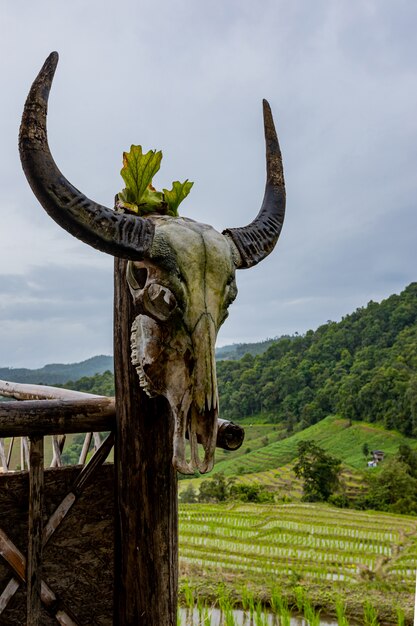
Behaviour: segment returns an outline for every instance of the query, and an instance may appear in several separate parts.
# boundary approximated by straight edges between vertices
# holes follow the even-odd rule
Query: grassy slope
[[[258,481],[270,488],[297,500],[301,494],[301,483],[296,479],[291,469],[297,453],[297,443],[303,440],[314,440],[326,450],[343,461],[344,468],[343,477],[348,491],[357,492],[361,489],[362,477],[361,470],[366,470],[366,460],[362,452],[363,445],[367,443],[370,450],[377,449],[383,450],[387,457],[396,453],[401,443],[407,443],[412,449],[417,449],[417,440],[407,438],[395,431],[388,431],[378,425],[354,421],[350,427],[349,421],[335,416],[330,416],[320,422],[283,440],[281,431],[272,425],[256,425],[245,427],[246,434],[244,444],[238,451],[230,452],[217,451],[215,467],[211,475],[222,472],[227,476],[236,476],[238,482],[249,483]],[[198,489],[201,481],[210,477],[191,479],[194,488]],[[190,483],[187,479],[180,482],[180,492]],[[265,437],[269,439],[270,444],[264,445]],[[246,452],[250,448],[251,452]]]
[[[330,416],[318,423],[285,439],[273,442],[268,445],[245,454],[244,450],[251,446],[251,439],[245,440],[239,456],[231,456],[224,460],[218,457],[213,473],[223,472],[227,475],[258,472],[274,469],[292,462],[296,456],[298,442],[305,440],[313,440],[320,444],[324,449],[342,460],[344,464],[354,469],[364,469],[365,461],[362,451],[363,444],[367,443],[370,449],[382,449],[388,455],[396,453],[400,443],[408,443],[413,449],[417,449],[417,440],[407,438],[396,432],[386,430],[379,425],[362,422],[354,422],[349,427],[349,421],[335,416]],[[274,436],[272,430],[269,438]],[[238,468],[244,468],[242,473]]]

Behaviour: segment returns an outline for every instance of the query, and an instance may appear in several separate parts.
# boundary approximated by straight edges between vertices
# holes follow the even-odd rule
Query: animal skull
[[[46,122],[47,101],[58,58],[57,53],[51,53],[32,86],[25,106],[20,133],[19,144],[23,169],[36,196],[50,216],[73,235],[96,248],[117,257],[128,259],[127,280],[138,313],[132,327],[131,338],[132,361],[138,373],[140,385],[149,396],[164,395],[168,400],[175,423],[173,447],[173,464],[181,473],[208,472],[213,466],[217,432],[218,400],[215,360],[215,343],[218,330],[227,316],[228,307],[236,296],[235,270],[254,266],[270,253],[278,240],[285,214],[285,191],[281,155],[269,105],[264,101],[267,179],[263,204],[255,220],[247,226],[218,232],[210,226],[186,218],[154,215],[143,218],[118,212],[91,201],[69,183],[55,165],[47,143]],[[186,433],[190,439],[191,459],[187,462],[185,446]],[[197,447],[197,434],[203,444],[204,458],[200,460]]]
[[[148,261],[128,262],[127,280],[135,303],[140,311],[132,327],[132,361],[138,372],[141,385],[149,396],[164,395],[169,402],[175,421],[173,452],[173,463],[181,473],[208,472],[213,465],[217,431],[218,399],[214,348],[218,329],[226,318],[228,307],[236,297],[235,260],[238,254],[232,242],[209,226],[188,219],[160,216],[152,218],[157,229]],[[185,460],[185,437],[188,430],[191,449],[191,464]],[[200,461],[197,448],[197,433],[204,447],[204,461]]]

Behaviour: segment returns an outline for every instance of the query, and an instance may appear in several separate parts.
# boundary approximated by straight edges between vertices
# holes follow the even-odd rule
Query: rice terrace
[[[359,624],[401,623],[404,615],[412,616],[417,554],[417,518],[368,512],[348,511],[323,505],[297,503],[280,505],[181,505],[180,510],[180,561],[184,574],[183,586],[194,588],[192,598],[218,604],[219,588],[231,603],[249,610],[249,598],[253,607],[258,603],[272,608],[278,615],[283,606],[303,615],[305,604],[316,609],[315,623],[320,623],[318,615],[334,615],[335,623],[348,624],[347,619],[337,622],[337,611],[346,606],[350,615]],[[374,608],[373,621],[366,621],[366,610],[371,613]],[[190,595],[184,592],[184,600]]]

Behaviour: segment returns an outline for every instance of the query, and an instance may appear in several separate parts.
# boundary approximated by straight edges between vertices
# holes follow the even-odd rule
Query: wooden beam
[[[83,466],[86,461],[87,457],[92,438],[92,434],[91,432],[86,434],[83,444],[78,463]]]
[[[14,437],[11,437],[6,461],[7,461],[7,466],[10,467],[12,453],[14,445]]]
[[[41,385],[35,385],[23,383],[17,383],[9,381],[0,380],[0,396],[8,397],[12,397],[18,400],[26,400],[57,399],[70,400],[76,398],[83,399],[101,397],[96,395],[73,390],[69,390],[61,388]]]
[[[117,417],[115,452],[116,515],[115,520],[114,624],[121,626],[176,626],[178,571],[178,542],[177,479],[172,463],[173,422],[168,404],[163,397],[150,399],[140,388],[137,372],[131,363],[130,350],[131,326],[136,314],[126,280],[126,261],[115,259],[114,347],[116,401]]]
[[[115,399],[111,397],[89,395],[84,399],[85,394],[71,391],[72,397],[64,399],[60,397],[61,389],[49,388],[50,390],[57,389],[56,399],[49,399],[52,391],[48,391],[48,399],[42,399],[39,391],[37,400],[24,400],[5,402],[0,403],[0,437],[8,437],[32,434],[44,435],[89,432],[96,432],[112,430],[115,426]],[[225,420],[218,419],[218,432],[216,446],[222,449],[235,450],[241,446],[244,438],[244,430],[241,426]],[[18,394],[22,397],[26,393],[21,389]],[[30,387],[39,387],[34,385]]]
[[[11,599],[19,588],[20,584],[15,578],[12,578],[7,585],[0,596],[0,615],[4,611],[8,604]]]
[[[30,468],[30,463],[29,446],[28,437],[26,436],[21,437],[22,448],[24,460],[29,471]],[[24,469],[23,466],[22,469]]]
[[[60,436],[60,441],[57,435],[52,435],[52,443],[53,457],[51,462],[50,467],[62,467],[61,455],[63,447],[63,443],[65,442],[65,435]]]
[[[0,438],[0,464],[2,465],[4,473],[8,471],[8,465],[7,458],[5,450],[5,445],[4,438]]]
[[[30,459],[29,482],[29,509],[28,532],[28,552],[26,568],[27,592],[27,626],[41,626],[41,610],[42,552],[43,520],[44,463],[44,442],[43,437],[31,437],[29,449]]]
[[[0,403],[0,437],[34,435],[46,435],[104,431],[111,430],[114,426],[114,402],[111,398],[100,397],[95,398],[64,400],[13,401]]]

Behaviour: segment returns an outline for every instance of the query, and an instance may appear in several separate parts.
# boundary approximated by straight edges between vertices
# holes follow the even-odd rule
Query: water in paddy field
[[[281,624],[283,626],[308,626],[308,622],[303,617],[292,616],[287,623],[284,619],[280,622],[278,616],[268,612],[264,612],[259,616],[254,615],[250,617],[249,613],[241,610],[234,610],[227,614],[217,609],[204,609],[199,613],[198,609],[189,609],[181,608],[179,613],[181,626],[277,626]],[[331,618],[321,617],[316,626],[338,626],[338,622]],[[230,615],[233,614],[233,622]]]

